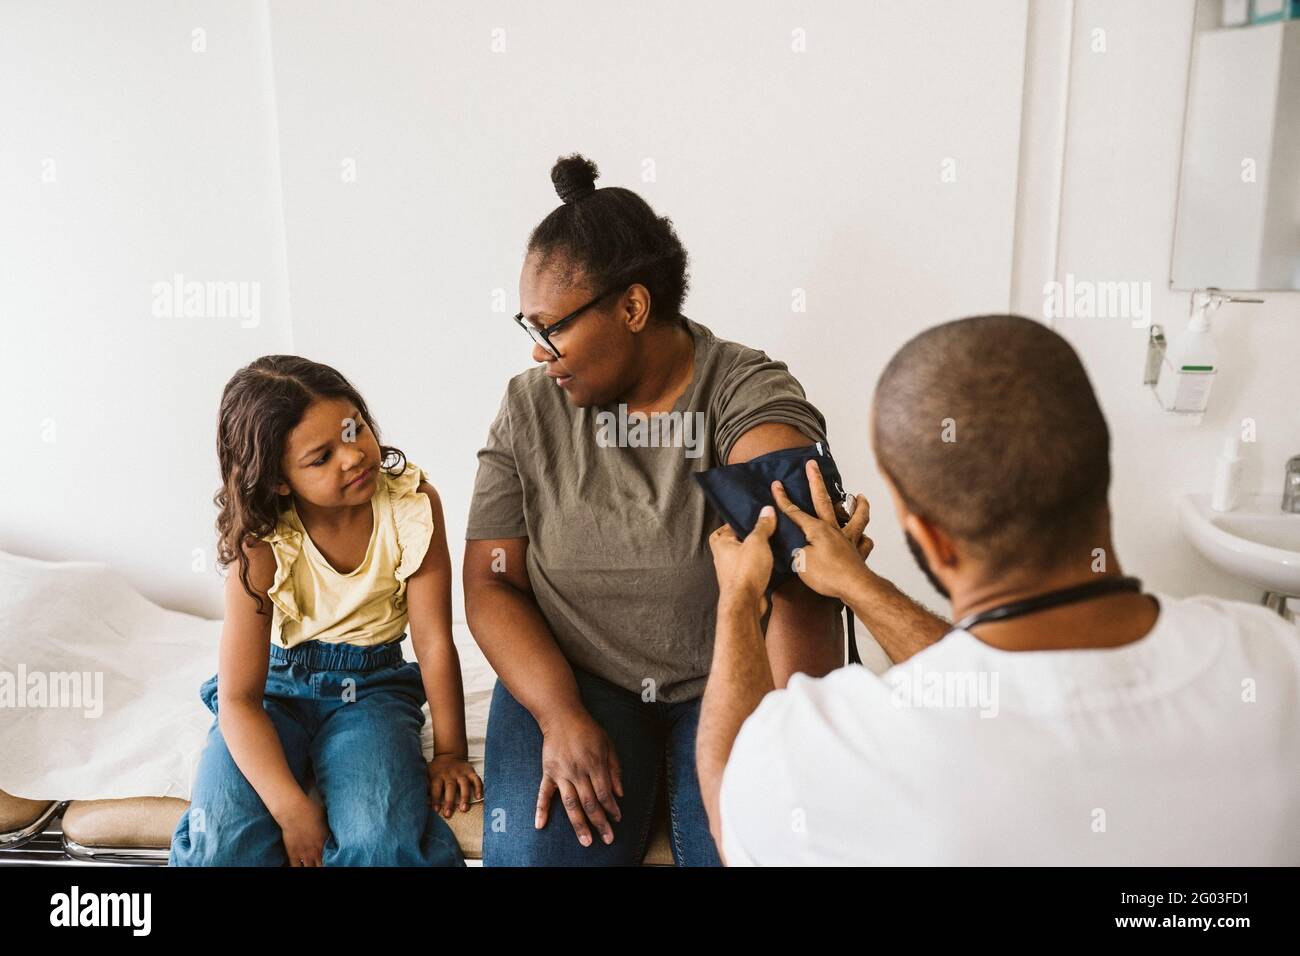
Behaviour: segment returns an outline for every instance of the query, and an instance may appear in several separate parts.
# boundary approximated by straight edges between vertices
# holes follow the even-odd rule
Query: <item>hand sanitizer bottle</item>
[[[1172,411],[1188,413],[1200,413],[1206,410],[1218,363],[1218,353],[1210,332],[1208,313],[1222,302],[1212,294],[1196,293],[1193,302],[1200,298],[1199,306],[1194,304],[1194,311],[1183,339],[1177,346],[1167,368],[1163,369],[1157,388],[1164,407]]]
[[[1167,356],[1155,387],[1161,405],[1168,411],[1199,414],[1206,410],[1214,377],[1218,370],[1218,353],[1210,332],[1209,315],[1225,303],[1262,303],[1262,299],[1235,296],[1213,287],[1193,292],[1190,302],[1191,317],[1187,331],[1172,354]]]
[[[1211,502],[1211,509],[1216,512],[1226,512],[1234,510],[1239,505],[1240,495],[1240,475],[1241,471],[1240,436],[1235,430],[1226,436],[1221,453],[1216,462]]]

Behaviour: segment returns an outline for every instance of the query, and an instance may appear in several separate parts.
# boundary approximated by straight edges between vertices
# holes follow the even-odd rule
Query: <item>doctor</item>
[[[1109,526],[1109,432],[1084,369],[1069,343],[1039,322],[991,314],[942,324],[914,338],[889,362],[875,390],[871,423],[874,452],[910,548],[936,588],[951,600],[956,625],[920,624],[904,638],[881,612],[879,579],[866,565],[865,502],[841,531],[815,469],[809,472],[817,514],[803,514],[774,483],[774,502],[805,531],[801,579],[815,591],[844,601],[866,622],[896,665],[880,677],[852,664],[819,679],[796,674],[785,689],[774,690],[759,625],[773,559],[767,542],[776,520],[770,512],[742,543],[725,527],[710,539],[720,586],[714,658],[697,733],[699,779],[713,834],[727,864],[839,864],[1294,865],[1300,862],[1300,741],[1294,721],[1300,693],[1300,633],[1266,608],[1216,599],[1147,593],[1120,569]]]

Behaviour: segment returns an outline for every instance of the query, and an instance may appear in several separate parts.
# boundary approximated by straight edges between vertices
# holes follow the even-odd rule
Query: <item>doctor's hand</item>
[[[816,516],[808,515],[791,502],[779,480],[772,483],[773,497],[781,511],[801,529],[808,543],[792,555],[794,569],[805,584],[818,593],[844,601],[865,573],[865,562],[873,546],[872,540],[864,534],[869,518],[869,502],[860,494],[846,525],[841,528],[836,518],[835,506],[826,488],[815,460],[809,460],[806,469]]]
[[[720,594],[720,600],[738,598],[758,605],[760,617],[766,610],[767,602],[765,592],[772,572],[773,562],[769,540],[776,526],[775,511],[770,505],[761,510],[758,521],[742,542],[728,524],[718,528],[709,538]]]

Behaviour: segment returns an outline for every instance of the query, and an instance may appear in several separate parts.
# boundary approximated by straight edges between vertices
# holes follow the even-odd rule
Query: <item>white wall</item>
[[[1009,293],[1025,25],[1025,2],[721,4],[556,3],[434,7],[420,2],[346,7],[300,0],[272,4],[272,16],[296,350],[337,366],[358,383],[388,437],[430,472],[444,499],[457,568],[478,448],[510,376],[529,366],[530,343],[512,321],[527,232],[557,203],[548,172],[557,155],[579,149],[599,163],[603,183],[633,187],[673,220],[692,257],[693,290],[684,309],[693,319],[787,361],[828,418],[832,442],[845,474],[873,497],[879,569],[942,606],[911,562],[867,451],[866,410],[876,376],[894,350],[920,328],[965,313],[1005,309]],[[795,288],[807,290],[807,313],[791,311]],[[806,30],[807,53],[790,49],[795,29]],[[956,181],[943,182],[944,160],[955,163]],[[505,50],[492,52],[494,29],[503,31]],[[355,161],[355,183],[343,179],[348,159]],[[643,180],[646,160],[654,161],[655,180]]]
[[[1080,350],[1111,426],[1113,474],[1112,500],[1118,553],[1126,570],[1143,578],[1149,587],[1179,595],[1201,592],[1258,601],[1259,593],[1213,569],[1190,549],[1176,526],[1176,495],[1210,490],[1214,461],[1226,432],[1250,417],[1256,423],[1258,442],[1245,446],[1247,491],[1281,494],[1284,460],[1300,451],[1300,382],[1294,357],[1300,354],[1300,293],[1265,293],[1266,305],[1226,305],[1213,320],[1221,364],[1207,414],[1198,428],[1160,410],[1142,380],[1147,332],[1124,319],[1064,318],[1054,325]],[[1153,321],[1164,326],[1173,348],[1186,329],[1190,293],[1170,291],[1169,277],[1185,89],[1191,43],[1193,4],[1184,0],[1133,3],[1126,0],[1077,0],[1074,6],[1073,42],[1056,276],[1093,281],[1149,281]],[[1034,259],[1041,250],[1017,248],[1017,261]],[[1098,30],[1104,31],[1105,52],[1094,51]]]
[[[632,186],[675,220],[694,260],[690,316],[788,361],[826,413],[843,470],[874,499],[878,568],[940,607],[907,555],[866,451],[866,400],[884,360],[916,330],[957,315],[1034,303],[1032,291],[1053,275],[1151,282],[1155,320],[1181,335],[1188,297],[1167,288],[1191,14],[1186,1],[1037,0],[1023,144],[1019,129],[1027,11],[1024,3],[706,5],[511,5],[442,9],[422,4],[272,3],[102,4],[64,2],[0,7],[0,386],[7,410],[0,426],[0,548],[41,558],[108,560],[163,605],[217,615],[220,583],[212,570],[213,427],[220,387],[234,369],[260,353],[291,350],[336,364],[361,385],[390,437],[430,471],[443,493],[457,561],[477,449],[508,376],[528,365],[527,342],[510,321],[526,232],[555,202],[546,174],[556,154],[579,148],[600,162],[605,182]],[[1300,345],[1295,294],[1267,294],[1267,306],[1224,308],[1216,324],[1224,365],[1205,424],[1191,429],[1161,412],[1140,382],[1145,333],[1123,321],[1064,319],[1056,324],[1081,350],[1113,427],[1117,540],[1124,565],[1161,590],[1256,597],[1196,558],[1175,528],[1174,494],[1207,488],[1222,430],[1252,416],[1260,439],[1247,449],[1247,484],[1275,493],[1286,457],[1300,449],[1300,404],[1292,360]],[[230,319],[155,319],[150,287],[179,271],[188,278],[260,282],[262,313],[257,329]],[[807,290],[808,312],[791,311],[792,289]],[[806,30],[807,53],[791,51],[792,30]],[[1093,29],[1106,30],[1107,51],[1092,52]],[[206,30],[207,52],[193,51],[193,29]],[[504,30],[505,52],[492,53],[493,30]],[[951,157],[957,180],[940,178]],[[350,157],[357,181],[341,177]]]
[[[175,4],[60,2],[0,6],[0,398],[0,550],[53,560],[89,559],[113,563],[148,597],[170,607],[213,614],[220,611],[220,582],[213,567],[216,416],[221,386],[235,368],[260,354],[291,348],[269,53],[264,6],[248,1]],[[260,325],[234,318],[156,318],[152,286],[179,273],[187,280],[260,283]],[[202,30],[207,52],[195,52],[195,30]]]

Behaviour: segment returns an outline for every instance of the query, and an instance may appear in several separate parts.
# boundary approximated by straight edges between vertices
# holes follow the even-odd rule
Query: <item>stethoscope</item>
[[[953,631],[966,630],[979,624],[1005,620],[1064,605],[1088,600],[1114,593],[1125,592],[1140,593],[1142,588],[1140,579],[1132,577],[1110,577],[1086,584],[1053,591],[1022,600],[1001,605],[967,616],[953,625]]]

